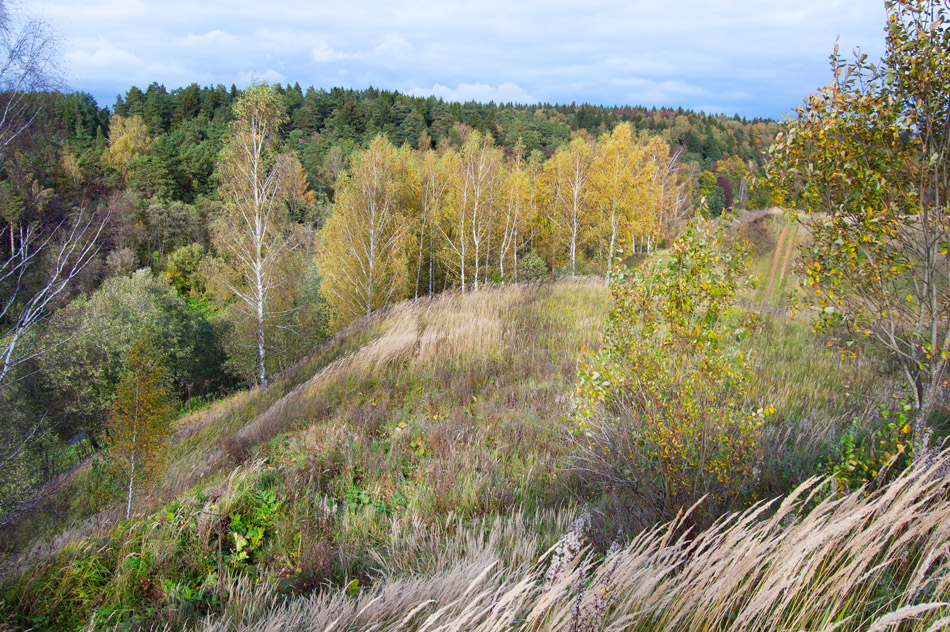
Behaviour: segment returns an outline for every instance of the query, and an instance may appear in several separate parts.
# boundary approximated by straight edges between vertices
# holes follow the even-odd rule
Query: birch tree
[[[802,266],[810,296],[805,299],[816,309],[818,329],[838,338],[848,331],[886,351],[903,376],[915,411],[914,433],[923,434],[929,414],[944,397],[950,362],[950,118],[950,8],[944,0],[888,0],[885,5],[888,16],[886,54],[879,64],[871,64],[864,55],[848,63],[834,50],[832,83],[799,107],[786,135],[777,138],[768,175],[776,191],[797,207],[794,213],[811,232],[811,240],[802,250]]]
[[[99,239],[108,219],[78,209],[72,221],[64,220],[50,228],[37,223],[21,222],[10,226],[9,252],[0,261],[0,397],[14,399],[19,381],[33,372],[28,367],[31,363],[54,350],[59,344],[55,338],[42,334],[42,324],[59,304],[71,294],[76,279],[98,252],[100,245]],[[28,415],[24,418],[8,414],[0,428],[0,486],[36,446],[55,429],[60,422],[45,415]],[[0,513],[7,514],[0,526],[9,523],[20,511],[9,514],[10,504],[15,504],[24,487],[17,483],[18,492],[11,498],[0,489]]]
[[[612,269],[613,259],[618,247],[618,240],[630,231],[638,184],[642,184],[641,177],[643,166],[644,151],[636,144],[630,123],[623,123],[615,127],[610,135],[604,135],[599,142],[592,166],[592,202],[601,218],[607,237],[607,264],[608,274]]]
[[[672,225],[683,217],[688,207],[685,186],[680,177],[678,152],[671,153],[667,141],[661,137],[645,135],[634,136],[631,129],[624,124],[616,128],[611,136],[602,139],[595,158],[592,179],[593,198],[600,214],[611,260],[617,248],[617,239],[628,236],[632,251],[642,248],[648,252],[654,249],[657,242],[667,236]],[[613,266],[608,262],[608,271]]]
[[[646,141],[646,150],[650,157],[650,183],[653,188],[655,214],[652,229],[646,232],[646,251],[652,250],[656,243],[669,235],[672,227],[689,215],[689,197],[686,184],[681,177],[680,157],[682,149],[671,151],[669,145],[661,136],[651,136]]]
[[[406,257],[408,189],[414,176],[407,150],[394,148],[381,134],[373,140],[367,149],[354,155],[351,168],[338,179],[336,201],[322,234],[320,266],[324,276],[324,286],[336,328],[359,317],[367,316],[376,310],[404,297],[407,279]]]
[[[55,36],[47,23],[35,18],[11,15],[6,1],[0,0],[0,161],[4,157],[11,142],[32,125],[41,110],[34,99],[35,93],[58,88],[61,84],[58,70],[59,52]]]
[[[113,475],[122,485],[126,508],[126,520],[131,516],[133,498],[136,491],[152,480],[164,463],[165,450],[170,430],[169,421],[173,411],[172,401],[167,384],[168,377],[160,356],[145,341],[140,341],[131,347],[126,358],[122,379],[118,387],[115,401],[108,422],[108,434],[110,441],[108,460]]]
[[[590,143],[582,137],[577,137],[566,147],[561,147],[547,164],[545,170],[545,182],[548,195],[547,216],[553,227],[556,241],[562,244],[566,241],[569,255],[571,276],[575,276],[577,252],[587,235],[591,219],[591,193],[590,180],[591,174],[592,148]]]
[[[98,217],[79,208],[72,218],[51,226],[8,219],[9,249],[0,260],[0,323],[4,324],[0,334],[0,388],[7,386],[14,379],[16,367],[44,352],[42,345],[28,350],[23,348],[24,337],[42,320],[71,286],[72,282],[98,251],[98,240],[109,215]],[[6,0],[0,0],[0,161],[4,159],[8,145],[31,127],[41,109],[33,99],[34,93],[57,88],[60,84],[57,66],[58,52],[55,37],[48,24],[38,19],[10,14]]]
[[[11,253],[0,262],[0,322],[7,324],[0,331],[0,390],[17,379],[15,368],[49,350],[39,340],[24,348],[23,342],[28,333],[49,314],[53,306],[67,294],[74,280],[98,252],[100,237],[108,217],[98,217],[79,208],[72,222],[65,220],[46,232],[38,223],[23,224],[11,229]],[[42,280],[37,285],[29,282],[34,274]]]
[[[135,115],[129,118],[114,114],[110,119],[109,144],[103,155],[103,160],[125,176],[128,172],[129,165],[132,161],[146,154],[154,140],[150,138],[144,121],[140,115]]]
[[[428,289],[427,294],[431,295],[434,291],[435,227],[439,220],[439,214],[444,203],[451,180],[446,165],[449,161],[445,160],[445,154],[440,154],[431,150],[424,150],[420,156],[418,170],[420,183],[418,227],[417,233],[418,250],[416,257],[415,297],[418,298],[420,290],[423,261],[428,260]],[[424,250],[428,246],[428,257],[424,260]]]
[[[509,166],[505,171],[497,224],[498,236],[498,269],[503,282],[505,278],[505,262],[510,252],[512,261],[512,278],[517,279],[517,263],[518,251],[522,244],[525,233],[524,226],[531,213],[534,194],[534,188],[530,173],[524,164],[523,146],[519,139]]]
[[[482,266],[488,266],[488,247],[494,219],[504,165],[502,151],[494,146],[492,138],[477,131],[470,131],[458,155],[453,183],[453,204],[447,207],[448,211],[440,230],[448,250],[456,261],[463,293],[466,289],[470,277],[475,291],[479,289],[479,273],[485,271]]]
[[[271,293],[281,287],[283,281],[279,272],[282,261],[297,244],[289,235],[288,201],[298,194],[294,186],[295,158],[288,154],[279,154],[278,126],[284,121],[280,98],[268,85],[252,85],[233,105],[234,118],[226,144],[222,149],[219,167],[220,191],[225,203],[225,212],[214,228],[215,244],[235,273],[226,280],[229,289],[243,306],[243,312],[254,320],[259,384],[266,389],[268,384],[266,363],[268,322],[275,315],[270,308]]]

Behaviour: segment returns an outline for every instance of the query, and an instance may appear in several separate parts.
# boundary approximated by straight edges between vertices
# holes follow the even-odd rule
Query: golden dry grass
[[[242,597],[237,589],[230,613],[205,623],[203,632],[311,630],[409,630],[418,632],[544,630],[662,630],[695,632],[765,630],[907,630],[935,632],[946,627],[950,610],[950,451],[918,464],[873,495],[862,490],[843,497],[827,494],[827,482],[809,481],[778,503],[761,504],[725,517],[701,534],[683,533],[681,519],[638,535],[630,544],[598,560],[583,552],[568,559],[551,559],[571,547],[552,548],[531,571],[505,566],[489,552],[459,560],[454,566],[425,577],[384,577],[374,586],[353,595],[340,590],[282,603],[267,589]],[[559,573],[544,573],[550,565],[558,565]],[[567,536],[579,540],[580,531]]]

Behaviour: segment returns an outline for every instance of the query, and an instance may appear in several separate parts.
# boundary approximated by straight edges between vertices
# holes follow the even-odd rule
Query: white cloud
[[[532,96],[515,83],[506,82],[496,86],[477,82],[475,83],[462,83],[453,89],[441,84],[436,84],[431,88],[421,88],[417,87],[410,89],[408,93],[415,96],[436,96],[448,101],[458,101],[462,102],[471,101],[504,103],[509,102],[525,104],[539,102],[536,98]]]
[[[196,72],[184,67],[174,60],[168,62],[150,61],[124,49],[102,41],[85,49],[72,49],[65,54],[65,62],[72,82],[94,82],[105,75],[114,77],[124,84],[124,91],[133,85],[145,86],[152,82],[166,83],[170,89],[195,82],[210,82],[213,78],[207,74]],[[82,85],[74,86],[79,89],[85,89]]]
[[[408,56],[413,50],[412,44],[403,37],[393,34],[387,34],[373,49],[349,52],[337,50],[325,42],[321,42],[314,47],[311,53],[311,58],[318,63],[328,63],[346,60],[377,60],[382,64],[388,66]]]
[[[140,58],[128,51],[120,49],[103,41],[94,51],[80,50],[71,50],[66,55],[66,59],[71,68],[81,76],[85,76],[97,69],[109,69],[124,70],[141,66],[143,62]]]
[[[318,63],[327,63],[347,59],[358,59],[361,55],[357,53],[347,53],[335,50],[323,41],[318,46],[314,48],[311,54],[311,58]]]
[[[722,0],[714,6],[702,0],[681,0],[676,6],[644,0],[619,3],[608,0],[548,0],[542,12],[537,2],[487,0],[477,3],[449,0],[434,4],[427,0],[324,0],[320,2],[225,0],[28,0],[32,10],[49,20],[65,41],[68,80],[74,88],[107,97],[156,80],[171,89],[190,82],[229,83],[236,77],[247,82],[250,68],[267,69],[259,78],[318,86],[379,87],[465,100],[637,103],[698,108],[707,103],[745,114],[777,116],[798,104],[808,91],[825,84],[829,77],[827,58],[839,33],[843,52],[859,45],[874,59],[883,51],[884,10],[880,0]]]
[[[179,45],[190,47],[201,47],[230,45],[238,41],[238,38],[227,32],[217,29],[215,29],[202,34],[197,34],[189,33],[183,38],[179,39]]]
[[[373,50],[374,55],[382,56],[383,55],[404,55],[412,50],[412,44],[403,37],[393,34],[388,34]]]

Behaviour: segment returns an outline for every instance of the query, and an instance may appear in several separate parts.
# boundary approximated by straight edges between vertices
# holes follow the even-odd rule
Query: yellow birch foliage
[[[437,227],[446,198],[449,194],[449,187],[451,183],[450,162],[441,154],[428,148],[430,143],[424,132],[420,139],[421,150],[416,155],[416,171],[418,175],[418,184],[416,209],[411,222],[414,248],[413,259],[415,275],[414,292],[417,298],[425,287],[427,295],[433,291]],[[428,274],[423,278],[423,263],[428,261]]]
[[[117,114],[110,119],[109,145],[104,154],[105,161],[121,173],[126,173],[129,162],[147,153],[152,142],[148,135],[146,126],[141,116],[124,117]]]
[[[669,144],[660,136],[641,134],[640,141],[648,156],[644,187],[648,194],[638,215],[642,239],[646,239],[646,250],[650,251],[657,244],[674,235],[679,223],[688,218],[690,210],[688,187],[688,179],[681,169],[679,151],[671,152]]]
[[[443,242],[441,253],[444,263],[458,278],[463,291],[474,288],[476,291],[488,271],[493,228],[496,221],[505,168],[503,151],[495,146],[492,137],[476,131],[468,131],[462,148],[451,157],[445,156],[444,163],[451,172],[449,196],[441,210],[438,230]]]
[[[645,245],[651,234],[657,233],[657,224],[660,218],[661,190],[655,181],[660,167],[657,163],[654,142],[648,137],[636,138],[630,123],[622,123],[615,128],[611,134],[602,136],[598,144],[591,171],[591,202],[595,209],[595,230],[606,247],[604,251],[608,259],[608,270],[612,270],[612,260],[622,240],[628,241],[627,247],[635,251],[638,244]]]
[[[495,226],[496,235],[493,241],[497,244],[498,262],[498,277],[503,283],[507,277],[517,281],[517,267],[518,253],[524,246],[531,234],[531,226],[535,220],[535,185],[529,165],[525,165],[523,145],[519,139],[508,167],[503,174],[502,188]],[[511,264],[506,268],[506,261]]]
[[[123,374],[107,424],[107,431],[109,439],[108,459],[110,471],[126,500],[126,518],[130,517],[134,495],[152,482],[164,466],[167,441],[170,431],[170,421],[173,410],[173,402],[167,386],[168,378],[162,359],[147,342],[141,341],[131,346],[126,358]]]
[[[336,201],[324,228],[319,261],[324,277],[323,286],[331,311],[331,326],[335,329],[405,297],[407,285],[407,217],[413,192],[418,188],[411,185],[415,178],[408,149],[395,149],[384,136],[377,136],[366,149],[353,156],[351,169],[338,179]]]
[[[594,220],[591,201],[592,189],[591,184],[593,149],[592,144],[582,137],[576,137],[567,147],[561,147],[545,166],[543,178],[543,191],[546,203],[547,217],[551,225],[554,249],[558,255],[566,251],[571,277],[576,273],[576,261],[582,247],[587,243]]]

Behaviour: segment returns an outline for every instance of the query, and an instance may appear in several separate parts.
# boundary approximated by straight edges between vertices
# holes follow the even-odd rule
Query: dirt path
[[[791,224],[789,225],[790,231],[786,247],[786,251],[781,270],[777,284],[777,288],[781,288],[786,276],[789,266],[791,260],[797,244],[797,225]]]
[[[781,208],[777,207],[772,207],[772,208],[753,211],[748,212],[740,216],[738,219],[739,223],[745,224],[752,223],[768,216],[779,215],[783,212]]]
[[[778,238],[769,272],[769,277],[761,301],[764,305],[770,303],[776,274],[782,260],[782,256],[786,238],[790,230],[790,224],[786,224],[783,228]]]

